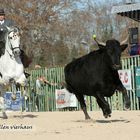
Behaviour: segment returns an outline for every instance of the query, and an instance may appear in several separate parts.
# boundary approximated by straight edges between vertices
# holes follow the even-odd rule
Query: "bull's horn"
[[[99,46],[106,46],[106,43],[100,41],[95,38],[94,39]]]
[[[120,45],[127,44],[129,36],[127,36],[126,39],[120,42]]]

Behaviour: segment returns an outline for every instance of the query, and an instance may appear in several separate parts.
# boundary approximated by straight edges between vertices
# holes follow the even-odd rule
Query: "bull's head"
[[[100,49],[103,49],[101,48],[105,49],[107,56],[105,57],[109,57],[110,61],[111,61],[112,67],[114,70],[117,70],[121,68],[121,61],[120,63],[121,54],[128,46],[128,44],[126,43],[128,39],[128,36],[125,40],[120,43],[120,42],[114,39],[108,40],[107,39],[106,43],[100,42],[95,39],[95,40],[97,43]]]

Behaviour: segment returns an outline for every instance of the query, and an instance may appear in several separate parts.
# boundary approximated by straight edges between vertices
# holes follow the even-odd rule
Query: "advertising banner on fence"
[[[19,90],[16,94],[16,100],[12,100],[11,95],[12,97],[12,92],[6,92],[4,95],[4,104],[7,110],[15,110],[16,111],[21,109],[22,101],[22,99],[20,95],[21,94]]]
[[[131,76],[131,70],[120,70],[118,71],[120,79],[122,82],[124,86],[127,90],[132,90]]]
[[[71,107],[77,107],[77,101],[75,95],[70,93],[65,89],[56,89],[55,93],[56,99],[56,108],[60,108]]]

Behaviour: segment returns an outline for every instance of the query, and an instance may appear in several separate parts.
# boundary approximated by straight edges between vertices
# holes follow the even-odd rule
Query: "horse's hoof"
[[[6,116],[4,117],[2,118],[4,119],[8,119],[8,117]]]
[[[3,119],[8,119],[8,117],[4,111],[3,114]]]
[[[8,117],[7,116],[3,116],[3,119],[8,119]]]

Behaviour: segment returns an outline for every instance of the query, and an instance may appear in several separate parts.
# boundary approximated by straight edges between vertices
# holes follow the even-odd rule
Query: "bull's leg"
[[[100,108],[102,109],[104,117],[106,118],[111,117],[111,111],[110,107],[108,103],[105,99],[101,94],[98,94],[96,97],[97,102]]]
[[[129,97],[128,97],[126,89],[125,89],[121,92],[123,93],[123,97],[126,110],[127,109],[131,108],[130,107],[130,103],[131,105],[130,101]]]
[[[84,96],[82,95],[78,95],[80,94],[76,95],[77,98],[80,103],[82,109],[85,115],[85,119],[88,120],[86,119],[91,119],[87,112],[86,104],[84,98]]]
[[[127,109],[131,108],[130,107],[130,100],[127,94],[127,91],[125,87],[123,86],[119,86],[117,89],[123,93],[123,98],[126,110]]]

